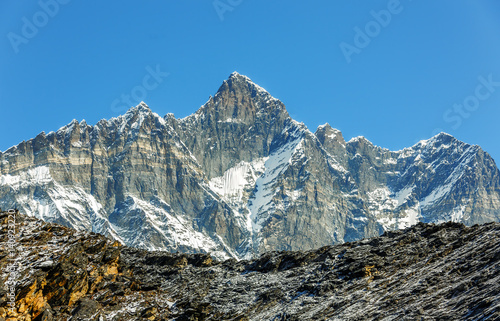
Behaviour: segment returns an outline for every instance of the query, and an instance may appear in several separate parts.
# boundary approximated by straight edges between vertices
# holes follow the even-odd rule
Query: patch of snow
[[[166,126],[166,123],[165,119],[160,116],[156,113],[152,112],[154,113],[152,113],[153,115],[159,122],[162,126]]]
[[[389,164],[393,165],[397,164],[397,159],[391,158],[387,158],[389,159],[384,160],[384,164]]]
[[[464,204],[462,205],[460,205],[453,209],[451,213],[451,221],[456,222],[461,222],[464,216],[465,212],[466,205]]]
[[[138,209],[142,210],[148,224],[162,236],[168,244],[172,245],[173,248],[180,246],[185,246],[197,251],[202,252],[208,251],[218,258],[226,259],[230,257],[225,252],[220,250],[220,246],[213,239],[199,231],[194,230],[191,224],[180,215],[173,215],[164,209],[130,195],[134,203],[125,211],[129,212]],[[143,247],[147,247],[151,250],[164,250],[164,248],[152,246],[144,236],[139,236],[135,242]],[[136,231],[123,230],[123,227],[118,233],[122,238],[126,238],[124,233],[136,233]],[[228,248],[225,245],[226,251]]]
[[[415,152],[412,148],[406,148],[398,152],[399,154],[398,159],[405,158],[407,158],[413,156]]]
[[[292,202],[295,202],[301,196],[303,188],[299,188],[299,189],[291,191],[290,193],[287,193],[291,199]]]
[[[77,142],[72,142],[71,145],[73,147],[81,148],[83,145],[81,141],[75,141]]]
[[[272,199],[276,191],[274,186],[276,178],[286,170],[291,163],[291,159],[298,146],[303,141],[300,137],[284,145],[280,148],[271,154],[265,162],[265,172],[257,179],[256,184],[255,192],[253,196],[249,201],[248,207],[251,214],[248,217],[248,226],[250,227],[254,234],[260,232],[263,223],[267,217],[265,214],[270,208]]]
[[[321,130],[326,127],[331,125],[328,124],[330,123],[326,123],[322,125],[319,125],[317,128],[317,130]]]
[[[378,222],[383,226],[384,230],[390,229],[395,224],[395,220],[390,218],[393,214],[394,209],[398,206],[398,201],[390,197],[392,193],[388,187],[384,186],[376,189],[372,191],[367,193],[367,204],[371,214],[374,215]]]
[[[103,234],[116,234],[110,227],[105,224],[104,211],[102,207],[93,196],[88,193],[82,188],[78,186],[65,186],[55,181],[52,177],[48,166],[40,166],[22,172],[18,175],[4,175],[0,176],[0,185],[8,185],[14,192],[16,201],[27,215],[33,216],[49,222],[58,220],[60,218],[64,220],[73,228],[80,230],[89,230]],[[36,188],[40,189],[38,193],[34,195],[28,191]],[[119,237],[114,238],[123,243]]]
[[[242,123],[242,121],[238,119],[234,118],[229,118],[223,121],[221,120],[217,121],[220,123]]]
[[[376,220],[380,223],[385,231],[389,230],[393,230],[397,222],[396,218],[385,216],[387,217],[382,217]]]
[[[404,204],[408,199],[412,193],[415,186],[407,186],[396,193],[395,198],[397,201],[398,206],[400,206]]]
[[[344,168],[334,157],[329,154],[328,154],[330,157],[328,163],[330,167],[338,172],[345,174],[349,173],[347,172],[349,171]]]
[[[418,223],[419,221],[420,216],[421,218],[420,206],[417,201],[417,203],[412,207],[407,209],[401,213],[400,212],[400,216],[398,219],[398,224],[397,228],[399,229],[403,229],[414,225]]]
[[[441,184],[437,187],[428,195],[424,199],[419,202],[423,208],[428,207],[433,205],[440,200],[451,191],[451,190],[457,182],[463,175],[466,168],[470,162],[474,159],[475,155],[474,150],[474,146],[470,146],[462,155],[459,165],[455,167],[453,171],[447,178],[443,184]]]
[[[227,201],[231,203],[242,201],[244,189],[255,185],[256,180],[264,170],[265,168],[264,164],[267,158],[260,158],[252,162],[245,162],[243,161],[226,171],[223,176],[214,178],[209,183],[210,188]]]
[[[36,184],[37,185],[42,185],[52,181],[49,168],[48,166],[38,166],[40,167],[31,168],[26,171],[22,171],[19,175],[10,175],[8,174],[0,176],[0,185],[8,185],[16,191],[27,186]]]
[[[358,137],[354,137],[349,140],[348,143],[352,143],[362,140],[366,140],[366,138],[362,136],[356,136]]]

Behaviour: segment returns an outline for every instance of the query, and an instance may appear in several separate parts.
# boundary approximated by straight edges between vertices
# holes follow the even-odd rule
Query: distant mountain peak
[[[456,138],[452,135],[444,132],[440,132],[440,133],[431,138],[431,140],[450,140],[456,140]]]
[[[342,145],[346,143],[340,130],[331,127],[330,123],[325,123],[325,124],[318,126],[314,135],[319,139],[322,144],[328,144],[327,141],[337,142],[338,143]]]
[[[317,128],[317,130],[322,130],[327,129],[327,130],[331,128],[332,128],[330,124],[328,122],[322,125],[319,125]]]
[[[244,75],[242,75],[236,71],[235,71],[231,73],[229,77],[230,78],[242,76]]]
[[[244,81],[248,82],[253,83],[253,82],[248,76],[241,74],[236,71],[233,71],[228,78],[228,80],[233,80],[235,79]]]
[[[138,105],[137,107],[143,108],[150,109],[148,105],[143,101],[141,101]]]
[[[326,123],[322,125],[317,126],[316,133],[325,132],[325,133],[334,134],[340,134],[341,136],[341,131],[335,128],[331,127],[332,126],[328,123]]]
[[[346,142],[341,132],[327,123],[318,127],[314,135],[304,124],[292,119],[281,102],[245,76],[234,71],[222,84],[216,95],[212,97],[194,114],[178,120],[171,113],[161,118],[143,101],[122,115],[87,126],[75,120],[55,133],[42,134],[0,154],[0,208],[18,207],[28,214],[77,228],[101,233],[134,247],[186,252],[212,252],[221,258],[245,258],[271,250],[304,250],[329,244],[347,242],[424,222],[457,221],[469,225],[500,220],[500,172],[492,159],[478,147],[466,144],[444,133],[398,152],[376,146],[360,135]]]
[[[128,113],[130,112],[135,113],[139,112],[140,113],[148,113],[152,112],[150,108],[145,102],[141,101],[138,105],[132,107],[126,112]]]
[[[228,79],[223,82],[216,95],[227,90],[239,90],[248,91],[254,96],[258,94],[262,96],[266,96],[270,98],[273,98],[268,91],[251,80],[248,76],[240,74],[236,71],[230,74]]]
[[[366,143],[372,144],[366,137],[362,136],[355,136],[357,137],[353,137],[346,143],[351,144],[353,144],[361,142]]]
[[[223,82],[214,96],[210,96],[207,102],[203,105],[193,114],[184,118],[180,119],[181,123],[187,124],[204,120],[210,119],[216,122],[225,124],[230,123],[243,123],[251,126],[258,119],[267,118],[280,119],[289,117],[289,116],[283,103],[274,97],[262,87],[254,83],[250,78],[235,71]]]
[[[461,142],[453,136],[449,134],[444,132],[440,132],[440,133],[428,139],[422,140],[415,144],[413,147],[419,147],[417,146],[423,147],[429,145],[434,145],[449,144],[454,142],[466,144],[462,142]]]

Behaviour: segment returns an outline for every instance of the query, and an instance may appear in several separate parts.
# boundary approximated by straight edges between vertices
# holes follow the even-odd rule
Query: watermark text
[[[364,28],[354,27],[354,32],[355,32],[352,43],[341,42],[339,46],[348,64],[352,62],[352,55],[359,54],[370,44],[372,40],[379,35],[382,29],[388,27],[394,16],[399,14],[403,11],[403,7],[399,0],[389,0],[385,9],[377,11],[373,10],[369,12],[373,19],[365,24]]]
[[[472,114],[474,112],[478,110],[482,102],[490,98],[500,86],[500,81],[494,81],[491,73],[487,77],[481,76],[478,77],[478,83],[475,88],[473,94],[468,96],[460,103],[456,103],[450,108],[445,111],[443,115],[443,119],[446,123],[450,123],[452,128],[455,130],[459,128],[462,124],[464,119],[469,118]]]
[[[227,12],[231,12],[244,1],[242,0],[214,0],[212,4],[220,20],[220,21],[224,21],[224,16]]]
[[[161,71],[159,65],[156,65],[155,68],[148,66],[145,68],[147,73],[143,78],[141,84],[138,85],[132,88],[128,94],[121,94],[120,98],[113,100],[111,104],[111,110],[114,112],[119,112],[127,110],[131,107],[136,105],[145,100],[149,91],[156,89],[164,80],[169,74],[169,73]]]
[[[8,230],[7,235],[7,245],[8,259],[9,263],[7,264],[6,271],[8,275],[7,281],[5,283],[5,289],[7,292],[7,305],[10,312],[15,312],[15,297],[16,287],[18,276],[18,272],[17,265],[15,261],[16,257],[17,244],[16,239],[16,210],[8,210],[7,226]]]
[[[41,9],[34,13],[30,19],[25,16],[21,18],[23,24],[21,28],[20,33],[10,32],[6,35],[13,49],[16,54],[20,51],[19,46],[28,44],[30,39],[34,38],[39,32],[39,30],[47,25],[51,19],[55,17],[59,12],[61,4],[62,5],[68,4],[71,0],[41,0],[37,3]]]

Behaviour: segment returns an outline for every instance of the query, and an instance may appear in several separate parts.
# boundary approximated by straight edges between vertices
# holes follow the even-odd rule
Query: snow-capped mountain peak
[[[143,102],[131,108],[123,115],[99,122],[93,126],[74,120],[55,132],[43,133],[0,154],[0,208],[18,207],[24,212],[46,220],[101,233],[134,247],[189,252],[211,252],[219,258],[247,258],[267,250],[301,250],[378,235],[386,230],[408,227],[420,221],[429,222],[454,221],[472,224],[500,220],[500,174],[493,159],[479,147],[461,142],[444,132],[397,152],[376,146],[362,136],[345,142],[341,132],[326,123],[312,133],[304,124],[291,119],[283,103],[246,77],[236,72],[223,82],[216,94],[192,115],[180,120],[170,113],[161,118]]]

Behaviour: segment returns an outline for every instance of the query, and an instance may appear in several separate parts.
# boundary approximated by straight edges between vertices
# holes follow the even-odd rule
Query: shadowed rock
[[[0,297],[0,320],[121,320],[438,320],[497,320],[500,316],[500,223],[492,223],[468,227],[457,223],[429,224],[421,223],[402,231],[387,232],[379,237],[306,251],[266,253],[254,260],[238,260],[216,261],[207,254],[175,254],[163,252],[150,252],[123,246],[98,234],[77,231],[20,214],[16,216],[16,244],[14,254],[17,259],[16,311],[7,312],[7,292],[4,286],[10,276],[5,272],[9,259],[7,223],[8,214],[2,211],[0,218],[2,229],[0,236],[0,266],[2,270]]]

